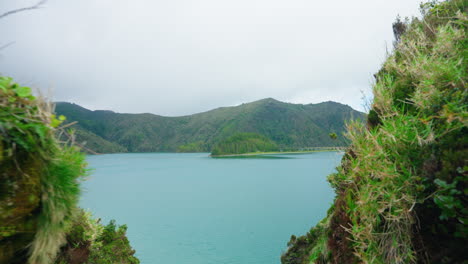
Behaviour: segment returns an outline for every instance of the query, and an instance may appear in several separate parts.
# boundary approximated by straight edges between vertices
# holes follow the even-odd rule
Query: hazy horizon
[[[390,2],[382,0],[363,0],[357,3],[341,0],[331,2],[298,0],[285,1],[249,0],[234,1],[204,0],[193,3],[189,1],[109,0],[90,1],[49,0],[43,8],[12,15],[0,20],[0,29],[3,33],[0,46],[15,42],[0,52],[0,74],[11,76],[21,84],[39,88],[43,93],[52,90],[52,100],[72,102],[90,109],[109,109],[116,112],[135,113],[152,113],[165,116],[179,116],[207,111],[220,106],[233,106],[270,97],[283,102],[306,104],[333,101],[348,105],[359,111],[365,111],[363,97],[371,98],[372,75],[378,71],[393,41],[392,23],[399,13],[401,17],[418,15],[419,0],[399,0]],[[0,13],[16,8],[27,6],[36,2],[32,0],[1,1]]]

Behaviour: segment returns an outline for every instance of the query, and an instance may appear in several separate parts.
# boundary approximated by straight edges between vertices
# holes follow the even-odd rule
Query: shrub
[[[126,236],[127,227],[124,225],[118,227],[113,219],[109,224],[104,226],[100,223],[100,219],[97,220],[92,217],[90,213],[80,210],[72,225],[68,228],[66,237],[67,243],[63,246],[55,263],[59,264],[66,263],[90,263],[111,264],[115,263],[130,264],[138,264],[139,260],[134,255],[136,251],[132,249]]]

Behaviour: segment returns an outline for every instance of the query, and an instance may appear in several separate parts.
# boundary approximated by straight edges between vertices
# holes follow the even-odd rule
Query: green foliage
[[[369,112],[367,119],[367,123],[370,127],[374,127],[382,124],[379,117],[377,113],[374,109],[371,109]]]
[[[313,263],[324,263],[316,257],[328,254],[334,263],[462,263],[466,260],[465,247],[467,240],[468,201],[466,197],[468,178],[466,173],[468,149],[467,109],[468,105],[467,73],[467,1],[452,0],[439,3],[432,3],[422,6],[424,16],[423,20],[415,19],[400,26],[403,33],[395,44],[395,51],[388,58],[376,76],[372,109],[368,117],[367,127],[360,123],[351,124],[348,133],[351,145],[336,173],[329,176],[329,181],[336,190],[337,196],[330,218],[331,225],[326,232],[326,245],[322,238],[315,239],[310,246],[319,250],[307,252]],[[345,257],[343,252],[349,253],[355,260]],[[343,247],[343,241],[350,241],[349,246]]]
[[[131,247],[128,240],[126,236],[127,226],[125,225],[120,226],[116,226],[115,221],[111,220],[109,224],[105,226],[102,233],[96,240],[101,246],[96,248],[92,250],[90,255],[89,260],[92,263],[112,264],[117,263],[121,263],[136,264],[140,263],[138,259],[133,256],[135,252]]]
[[[60,145],[54,135],[55,129],[66,118],[62,117],[57,118],[50,113],[50,105],[31,95],[31,89],[14,83],[11,78],[0,77],[0,162],[1,191],[0,200],[0,262],[8,262],[12,260],[23,262],[28,258],[30,263],[50,263],[64,239],[64,231],[69,223],[78,203],[79,191],[79,178],[86,174],[85,169],[84,155],[75,148]]]
[[[253,133],[238,133],[220,142],[213,147],[211,154],[214,156],[222,155],[239,154],[259,152],[265,152],[278,151],[279,149],[277,145],[266,137],[265,136]]]
[[[456,221],[454,233],[454,237],[464,238],[468,238],[468,209],[466,206],[466,202],[467,188],[462,189],[459,185],[463,186],[463,180],[466,184],[466,176],[457,176],[450,185],[446,181],[439,179],[435,179],[434,182],[437,187],[437,190],[434,195],[433,202],[442,210],[439,216],[440,220],[449,221],[453,219]],[[459,173],[462,175],[466,173],[466,169],[457,168],[461,171]]]
[[[64,242],[65,230],[70,223],[79,201],[80,189],[78,179],[86,174],[85,168],[86,164],[84,155],[77,149],[73,147],[64,147],[57,150],[56,154],[49,164],[41,180],[42,190],[43,195],[40,213],[38,219],[38,229],[31,247],[31,252],[30,263],[50,263],[59,248]]]
[[[183,152],[187,153],[196,152],[207,152],[208,150],[206,144],[202,141],[198,141],[196,142],[189,143],[187,144],[181,145],[177,148],[177,152]]]
[[[281,262],[287,264],[300,264],[317,263],[315,262],[323,263],[327,263],[326,261],[328,260],[329,254],[327,247],[327,238],[329,225],[330,215],[327,216],[327,217],[318,223],[315,227],[311,228],[307,234],[303,236],[297,237],[293,235],[288,243],[288,251],[281,256]]]
[[[79,125],[75,125],[71,127],[74,127],[63,133],[59,133],[59,137],[63,142],[69,140],[70,136],[74,138],[74,144],[82,148],[82,150],[89,154],[104,153],[124,153],[129,151],[117,143],[111,142],[89,131],[90,130],[82,129]]]
[[[16,96],[9,97],[8,100],[11,103],[15,102],[19,99],[25,99],[34,100],[35,98],[31,93],[31,88],[23,86],[21,86],[18,84],[13,82],[13,78],[9,77],[0,76],[0,88],[3,92],[4,94],[9,95],[14,95]]]
[[[356,111],[347,106],[331,102],[317,104],[299,105],[283,103],[272,99],[262,100],[234,107],[227,107],[215,109],[211,111],[183,117],[165,117],[149,114],[120,114],[109,111],[91,111],[76,105],[67,103],[57,103],[56,109],[58,113],[67,116],[69,122],[78,121],[75,127],[77,136],[76,141],[80,144],[86,142],[85,146],[99,153],[118,152],[126,151],[133,152],[175,152],[210,151],[215,144],[237,133],[247,132],[261,134],[276,142],[281,149],[299,149],[305,147],[342,146],[347,145],[347,141],[342,135],[345,129],[345,122],[354,119],[364,119],[364,114]],[[337,140],[330,139],[328,135],[329,131],[335,131],[338,136]]]
[[[56,119],[56,115],[52,114],[51,117],[51,127],[56,128],[63,122],[66,120],[66,117],[62,115],[61,115],[57,118]]]
[[[66,263],[93,263],[112,264],[116,263],[129,264],[138,264],[139,260],[134,255],[135,251],[132,249],[126,236],[127,227],[125,225],[121,226],[116,226],[114,219],[107,225],[100,224],[100,220],[93,219],[91,214],[80,210],[74,219],[73,224],[68,227],[66,237],[67,243],[63,245],[55,263],[59,264]]]
[[[62,249],[68,248],[79,248],[85,246],[95,246],[99,247],[102,245],[98,244],[94,245],[96,243],[97,239],[103,232],[104,227],[99,223],[100,221],[93,218],[90,212],[86,212],[83,210],[79,210],[75,216],[71,225],[67,229],[66,240],[67,238],[67,244],[62,247]],[[62,250],[62,254],[66,252]],[[56,259],[60,261],[60,258]]]
[[[138,263],[125,235],[126,226],[116,228],[114,222],[104,228],[82,213],[77,214],[80,189],[80,180],[87,174],[85,156],[76,146],[61,143],[56,137],[61,125],[66,119],[63,115],[56,116],[50,113],[51,105],[31,95],[31,89],[14,83],[11,78],[0,77],[0,263],[22,263],[45,264],[53,263],[59,248],[67,242],[72,243],[74,247],[85,246],[79,242],[87,241],[88,245],[92,245],[92,256],[97,263]],[[83,263],[64,258],[61,252],[56,263]]]
[[[1,103],[0,116],[3,130],[8,132],[8,134],[3,133],[3,138],[5,145],[10,146],[14,143],[24,150],[29,151],[34,149],[42,151],[42,147],[50,143],[47,137],[51,127],[44,123],[45,116],[40,111],[35,103],[34,98],[30,93],[30,88],[26,87],[22,87],[13,82],[11,78],[4,77],[0,77],[0,83]],[[13,153],[11,148],[6,148],[7,154],[11,156]]]

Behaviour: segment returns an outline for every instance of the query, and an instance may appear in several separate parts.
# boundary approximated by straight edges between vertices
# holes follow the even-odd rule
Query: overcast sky
[[[316,103],[330,100],[347,104],[358,110],[364,110],[361,90],[367,97],[371,96],[372,73],[377,72],[385,58],[386,50],[391,49],[393,38],[391,25],[397,15],[406,16],[418,15],[419,0],[335,0],[331,1],[303,0],[49,0],[43,9],[15,14],[0,20],[0,47],[14,40],[14,44],[0,51],[0,74],[15,77],[18,82],[46,91],[52,90],[53,100],[73,102],[92,109],[107,109],[119,112],[139,113],[144,112],[173,116],[200,112],[223,106],[229,106],[269,97],[292,103]],[[36,0],[0,0],[0,12],[33,4]]]

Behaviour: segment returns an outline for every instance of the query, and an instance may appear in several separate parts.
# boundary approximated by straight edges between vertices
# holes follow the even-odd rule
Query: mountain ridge
[[[170,152],[177,151],[180,146],[197,142],[199,147],[196,152],[209,152],[215,143],[236,133],[243,132],[259,133],[266,136],[277,143],[281,148],[292,149],[314,146],[333,146],[347,144],[341,134],[345,129],[345,122],[354,119],[363,119],[365,114],[355,110],[349,106],[330,101],[316,104],[299,104],[285,103],[272,98],[267,98],[236,106],[220,107],[207,111],[190,115],[174,117],[163,116],[150,113],[133,114],[127,113],[119,113],[108,110],[90,110],[76,104],[64,102],[56,102],[56,113],[67,117],[68,122],[78,121],[75,126],[77,142],[82,143],[94,151],[101,153],[126,152]],[[337,140],[331,140],[327,135],[332,132],[340,134]]]

